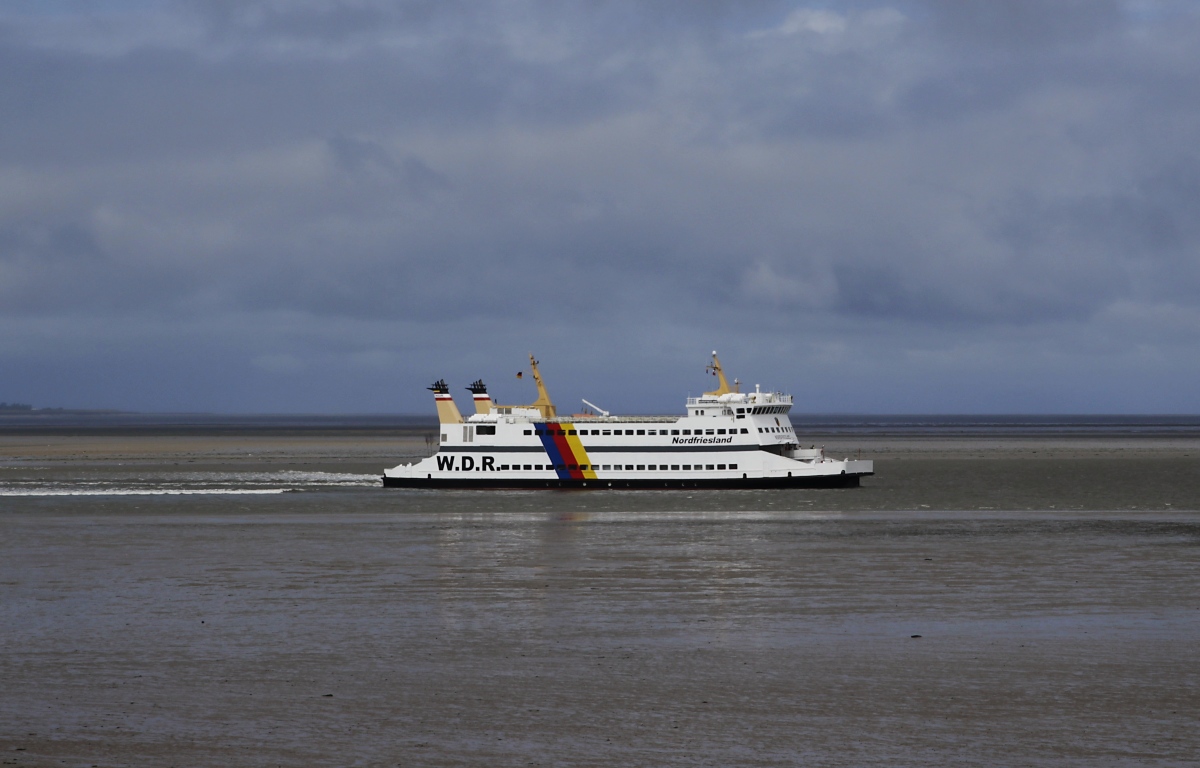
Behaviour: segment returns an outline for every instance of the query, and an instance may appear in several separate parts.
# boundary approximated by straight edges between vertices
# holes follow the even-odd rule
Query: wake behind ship
[[[440,424],[439,451],[429,458],[385,470],[382,483],[388,487],[427,488],[500,488],[523,489],[564,488],[738,488],[857,487],[862,476],[873,475],[873,461],[827,458],[822,448],[800,448],[788,416],[792,406],[792,396],[776,392],[741,392],[729,386],[715,351],[708,370],[718,378],[718,389],[687,400],[685,416],[614,416],[603,410],[559,418],[532,355],[530,361],[539,399],[527,406],[493,404],[481,379],[470,386],[476,412],[464,420],[443,379],[429,388],[434,394]]]

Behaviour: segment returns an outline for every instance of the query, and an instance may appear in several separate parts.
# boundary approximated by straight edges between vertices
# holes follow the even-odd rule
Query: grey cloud
[[[1018,3],[790,4],[527,3],[338,4],[192,3],[170,23],[190,31],[152,45],[138,29],[110,32],[125,43],[100,46],[73,27],[35,36],[43,20],[0,13],[0,96],[6,108],[0,144],[0,315],[41,345],[0,334],[0,349],[40,350],[45,385],[82,353],[60,341],[83,325],[131,371],[154,367],[137,349],[169,358],[176,343],[203,350],[212,368],[286,390],[288,373],[382,360],[378,381],[435,363],[430,337],[452,327],[436,346],[472,379],[503,354],[539,343],[583,370],[596,348],[625,349],[649,370],[667,374],[692,346],[742,345],[748,367],[798,366],[787,356],[820,358],[834,375],[921,375],[909,357],[989,371],[986,353],[1011,362],[1035,338],[1046,357],[1084,345],[1111,351],[1112,328],[1185,346],[1197,337],[1200,175],[1193,148],[1196,20],[1132,21],[1116,3]],[[162,335],[131,342],[132,329],[151,326]],[[230,396],[257,403],[251,391],[228,384]],[[257,331],[236,345],[227,339],[252,325]]]
[[[1119,0],[1005,0],[1001,2],[986,0],[924,0],[919,4],[927,9],[941,26],[946,37],[971,45],[986,44],[1021,49],[1085,40],[1118,27],[1126,14]]]

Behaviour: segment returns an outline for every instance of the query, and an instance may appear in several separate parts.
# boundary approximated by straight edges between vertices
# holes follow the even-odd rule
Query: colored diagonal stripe
[[[538,433],[544,448],[560,479],[596,479],[596,474],[590,467],[590,461],[586,452],[577,436],[566,434],[575,427],[570,424],[559,424],[555,425],[545,425]],[[587,465],[590,469],[580,470],[579,465]]]

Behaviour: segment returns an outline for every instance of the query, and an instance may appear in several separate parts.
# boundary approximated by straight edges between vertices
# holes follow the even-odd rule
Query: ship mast
[[[729,386],[718,358],[715,349],[712,354],[712,363],[706,366],[706,371],[717,376],[718,380],[718,388],[714,391],[704,393],[705,396],[719,397],[719,396],[735,392],[735,390]]]
[[[538,392],[538,399],[529,407],[536,408],[540,411],[543,418],[548,419],[555,418],[556,414],[556,409],[551,400],[538,370],[538,363],[531,352],[529,357],[531,365],[532,374],[536,384]]]

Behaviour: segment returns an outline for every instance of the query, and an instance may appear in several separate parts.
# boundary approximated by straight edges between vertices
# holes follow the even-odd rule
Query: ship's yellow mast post
[[[556,418],[556,409],[549,396],[538,369],[538,362],[531,352],[529,357],[531,365],[532,374],[536,384],[538,392],[538,399],[529,407],[536,408],[540,411],[543,418],[548,419]]]
[[[730,387],[728,383],[717,355],[715,349],[712,353],[712,363],[706,366],[706,371],[717,376],[718,380],[718,388],[714,391],[704,393],[705,396],[711,396],[716,397],[738,391]]]

